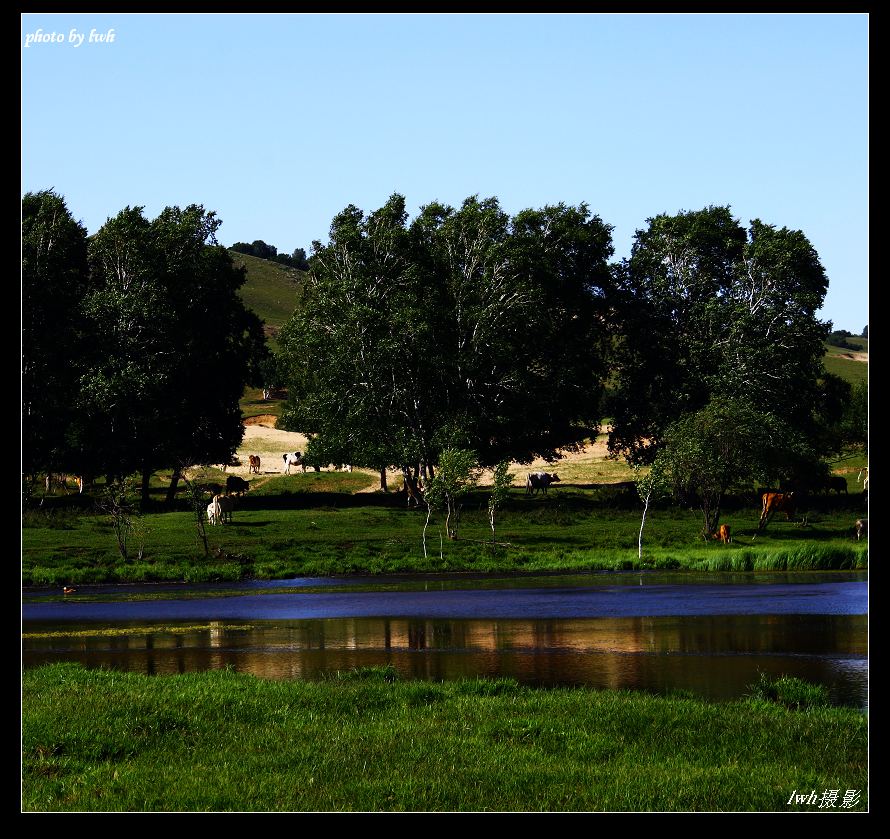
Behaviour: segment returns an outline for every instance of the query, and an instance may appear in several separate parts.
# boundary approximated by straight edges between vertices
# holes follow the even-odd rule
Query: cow
[[[788,521],[791,521],[796,509],[795,491],[785,493],[769,491],[763,493],[762,498],[762,512],[757,530],[762,530],[775,512],[784,512]]]
[[[722,524],[718,528],[712,535],[712,539],[721,541],[721,543],[726,544],[732,542],[730,526],[726,524]]]
[[[233,520],[232,516],[234,508],[234,499],[227,495],[216,495],[211,503],[210,507],[213,507],[217,521],[216,523],[220,523],[224,524]]]
[[[260,471],[261,461],[260,457],[257,455],[249,455],[249,473],[259,474]]]
[[[211,525],[215,525],[220,523],[221,510],[215,496],[214,499],[207,506],[207,514],[208,520]]]
[[[841,491],[848,495],[847,479],[841,476],[832,476],[828,478],[827,487],[827,491],[835,490],[838,495],[839,495]]]
[[[222,494],[224,490],[223,486],[218,483],[212,482],[199,485],[199,491],[202,493],[207,493],[213,496]]]
[[[863,519],[858,519],[855,523],[855,532],[857,541],[861,540],[862,537],[868,535],[868,518]]]
[[[547,490],[551,483],[557,482],[561,481],[557,474],[550,474],[542,472],[528,473],[526,488],[526,494],[536,495],[539,490],[545,495]]]
[[[303,473],[307,470],[301,452],[295,452],[293,453],[286,453],[282,455],[284,464],[284,470],[285,474],[290,474],[290,470],[292,466],[301,466]]]
[[[246,481],[239,476],[231,475],[227,477],[226,484],[226,495],[237,493],[243,493],[249,491],[249,481]]]

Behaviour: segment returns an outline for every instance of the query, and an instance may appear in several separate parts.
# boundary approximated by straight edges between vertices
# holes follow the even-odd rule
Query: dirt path
[[[630,469],[622,462],[608,459],[606,428],[605,432],[579,452],[566,452],[563,458],[553,463],[538,459],[529,464],[511,464],[511,470],[514,474],[514,485],[524,486],[527,473],[537,471],[557,473],[563,483],[600,484],[626,481],[632,478]],[[272,476],[284,474],[282,454],[288,452],[305,451],[308,441],[305,435],[275,428],[276,418],[273,414],[246,418],[244,438],[236,453],[242,465],[228,468],[227,473],[250,478],[248,455],[257,455],[261,458],[260,475],[252,477],[258,487]],[[360,492],[373,492],[379,489],[379,473],[363,469],[353,472],[368,476],[368,486]],[[492,482],[492,470],[485,470],[480,480],[480,485],[489,486]],[[401,476],[391,471],[389,478],[390,489],[400,486]]]

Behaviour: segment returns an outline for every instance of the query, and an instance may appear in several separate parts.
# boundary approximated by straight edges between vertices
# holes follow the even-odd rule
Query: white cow
[[[207,516],[211,525],[224,524],[233,520],[232,515],[234,508],[234,498],[223,494],[217,494],[207,507]]]

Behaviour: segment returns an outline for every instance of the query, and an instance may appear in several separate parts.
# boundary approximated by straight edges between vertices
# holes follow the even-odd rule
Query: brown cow
[[[772,516],[776,512],[784,512],[788,521],[791,521],[795,513],[796,506],[795,491],[785,493],[779,492],[768,491],[763,493],[762,498],[762,512],[758,528],[760,530],[764,528]]]
[[[726,524],[723,524],[719,526],[714,538],[719,539],[723,544],[727,544],[732,541],[731,536],[730,526]]]
[[[260,457],[257,455],[249,455],[249,473],[254,473],[259,474],[261,463]]]

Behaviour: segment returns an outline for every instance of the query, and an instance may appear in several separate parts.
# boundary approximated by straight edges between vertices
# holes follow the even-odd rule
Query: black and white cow
[[[305,474],[306,468],[301,452],[295,452],[293,453],[287,453],[283,454],[284,470],[285,474],[290,474],[291,466],[300,466]]]

